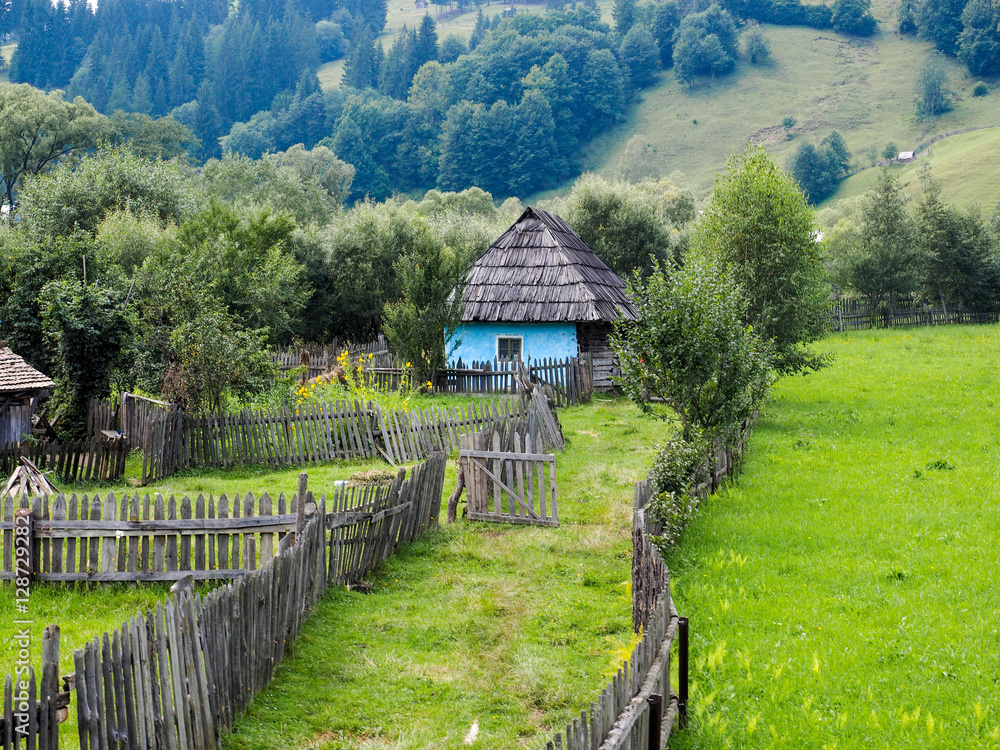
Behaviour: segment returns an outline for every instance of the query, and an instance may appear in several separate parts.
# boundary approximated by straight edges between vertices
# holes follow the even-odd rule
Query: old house
[[[0,342],[0,444],[7,442],[19,442],[23,435],[31,435],[31,418],[40,401],[48,396],[55,384],[52,380],[30,366],[22,358],[11,351],[4,342]]]
[[[560,216],[529,206],[511,228],[497,239],[471,267],[464,293],[465,307],[455,339],[460,342],[451,356],[452,361],[461,358],[464,363],[576,357],[585,352],[592,355],[595,389],[609,389],[615,364],[608,338],[614,322],[622,318],[635,320],[635,312],[626,295],[624,282],[590,250],[580,237]]]

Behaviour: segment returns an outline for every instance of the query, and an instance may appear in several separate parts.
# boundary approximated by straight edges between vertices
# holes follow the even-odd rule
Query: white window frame
[[[500,339],[511,340],[517,340],[519,343],[519,353],[518,360],[523,361],[524,357],[523,334],[522,336],[514,335],[497,335],[496,340],[496,356],[498,361],[506,361],[511,362],[516,360],[509,358],[502,358],[500,352]]]

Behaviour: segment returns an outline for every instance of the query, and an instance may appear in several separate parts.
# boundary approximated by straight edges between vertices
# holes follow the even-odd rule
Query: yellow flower
[[[406,362],[405,366],[408,368],[413,366],[412,365],[411,362]]]

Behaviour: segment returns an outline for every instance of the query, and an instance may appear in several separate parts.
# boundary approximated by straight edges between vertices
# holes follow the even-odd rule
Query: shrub
[[[987,84],[985,82],[979,81],[975,86],[973,90],[973,97],[982,97],[987,95],[989,91]]]
[[[662,527],[661,533],[653,541],[662,549],[676,545],[684,528],[696,512],[700,501],[694,490],[699,484],[707,479],[707,459],[709,452],[709,446],[700,433],[693,433],[689,440],[677,434],[663,446],[654,461],[650,476],[655,494],[650,506],[650,518]]]

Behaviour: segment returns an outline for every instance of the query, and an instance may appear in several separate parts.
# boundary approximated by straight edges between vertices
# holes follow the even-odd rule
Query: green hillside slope
[[[949,137],[933,144],[917,161],[890,167],[900,179],[905,193],[915,198],[923,192],[917,171],[929,163],[931,177],[941,184],[943,201],[955,203],[980,203],[988,209],[1000,202],[1000,183],[996,176],[996,165],[1000,160],[1000,126]],[[866,169],[844,181],[837,192],[822,205],[829,205],[842,199],[856,197],[875,187],[878,169]],[[1000,121],[1000,112],[996,112],[996,118]]]
[[[914,115],[915,80],[931,45],[893,32],[895,10],[882,3],[874,7],[883,28],[872,40],[862,40],[802,27],[763,26],[772,43],[773,62],[767,66],[754,66],[741,62],[735,74],[689,89],[677,83],[671,71],[664,72],[658,85],[643,92],[643,101],[633,108],[627,121],[593,143],[585,155],[585,166],[607,176],[636,173],[637,169],[654,176],[666,176],[679,169],[700,196],[708,193],[715,173],[723,168],[728,155],[749,141],[764,144],[783,165],[803,140],[819,141],[835,128],[841,133],[862,167],[866,159],[862,154],[873,142],[881,150],[890,140],[906,150],[938,133],[965,127],[995,125],[998,119],[997,94],[972,98],[974,81],[956,61],[949,62],[950,82],[958,97],[953,111],[924,125]],[[796,126],[787,131],[781,124],[787,116],[796,119]]]

